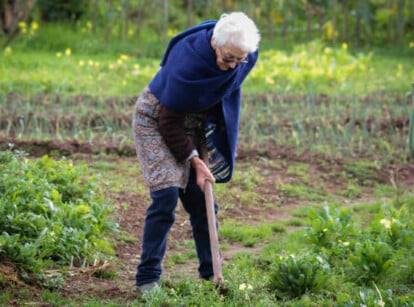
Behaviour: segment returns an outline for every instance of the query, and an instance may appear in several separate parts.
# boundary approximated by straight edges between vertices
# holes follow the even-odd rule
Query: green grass
[[[4,94],[12,92],[30,95],[41,93],[50,93],[62,95],[81,95],[102,96],[128,96],[136,95],[144,88],[159,66],[159,59],[142,59],[134,58],[125,54],[113,55],[99,55],[77,54],[73,51],[70,56],[65,54],[65,48],[60,54],[42,51],[33,52],[27,51],[22,52],[16,51],[8,55],[2,54],[0,60],[0,74],[5,77],[1,82],[0,92]]]
[[[224,238],[236,242],[240,242],[246,247],[252,247],[256,244],[267,240],[271,240],[274,234],[279,233],[284,233],[286,230],[284,226],[276,222],[266,223],[262,223],[258,225],[248,225],[239,223],[233,220],[225,220],[221,227],[220,232]]]
[[[355,52],[343,47],[329,47],[320,42],[317,41],[297,46],[290,51],[264,49],[256,66],[245,82],[239,144],[264,151],[270,144],[295,146],[298,152],[310,151],[324,153],[337,158],[366,155],[378,161],[407,160],[407,118],[413,105],[406,96],[410,92],[414,66],[411,61],[414,48],[387,51],[377,50]],[[110,45],[101,52],[92,52],[90,47],[81,48],[71,44],[39,48],[27,49],[35,40],[25,45],[22,39],[0,53],[0,104],[5,109],[4,130],[0,132],[5,136],[13,135],[19,138],[52,139],[75,139],[85,142],[113,142],[120,146],[133,143],[130,132],[130,120],[134,99],[151,79],[159,68],[160,56],[146,57],[129,51],[119,52]],[[76,41],[71,33],[68,37],[69,42]],[[59,32],[58,26],[56,33],[51,33],[49,37],[56,37]],[[70,47],[70,55],[65,52]]]
[[[295,94],[302,93],[336,95],[360,95],[368,93],[397,93],[404,94],[410,91],[410,82],[414,69],[410,55],[398,58],[373,53],[361,53],[354,55],[346,49],[324,47],[323,43],[313,42],[306,45],[298,46],[291,54],[280,50],[264,50],[256,66],[246,81],[244,87],[244,93],[264,93]],[[50,49],[30,50],[12,46],[0,53],[0,93],[18,92],[27,95],[38,93],[49,93],[66,95],[83,94],[98,96],[128,96],[137,95],[150,80],[159,67],[160,57],[144,58],[126,50],[117,52],[110,49],[97,54],[68,45],[50,46]],[[70,55],[65,54],[69,47]]]
[[[329,195],[325,192],[320,189],[310,187],[306,185],[300,184],[277,184],[276,186],[281,196],[293,198],[310,201],[317,201],[321,202],[329,199]]]

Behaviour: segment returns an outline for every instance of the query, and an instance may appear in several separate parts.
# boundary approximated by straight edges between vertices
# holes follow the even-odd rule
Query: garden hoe
[[[214,205],[213,184],[209,181],[205,181],[204,187],[204,191],[206,204],[206,208],[208,221],[208,225],[210,241],[214,277],[213,282],[215,285],[219,285],[223,283],[224,279],[222,275],[222,268],[221,257],[219,247],[217,230],[216,225],[216,219]],[[206,148],[202,148],[202,157],[207,166],[208,164],[208,157]]]

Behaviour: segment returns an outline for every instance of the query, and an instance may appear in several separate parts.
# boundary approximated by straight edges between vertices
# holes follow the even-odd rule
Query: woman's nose
[[[233,69],[236,67],[237,63],[233,62],[231,63],[229,63],[229,67],[231,67]]]

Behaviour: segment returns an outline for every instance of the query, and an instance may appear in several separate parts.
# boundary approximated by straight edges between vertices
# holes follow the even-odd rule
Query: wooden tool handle
[[[207,214],[210,243],[211,252],[213,267],[214,279],[213,281],[216,285],[220,282],[224,281],[222,274],[222,265],[217,232],[217,227],[214,203],[213,186],[211,182],[206,180],[204,184],[204,190],[206,205],[206,210]],[[206,144],[202,144],[201,148],[201,156],[205,164],[209,166],[207,148]]]
[[[213,187],[211,182],[206,181],[204,186],[204,190],[206,202],[206,208],[208,221],[208,225],[210,241],[211,253],[212,257],[214,278],[214,283],[218,283],[223,280],[222,271],[221,259],[218,238],[216,224],[216,219],[214,205]]]

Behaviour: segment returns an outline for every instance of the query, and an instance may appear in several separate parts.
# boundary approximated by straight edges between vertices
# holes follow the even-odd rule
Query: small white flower
[[[241,285],[240,283],[239,290],[242,291],[243,291],[247,289],[248,290],[253,290],[253,286],[249,284],[243,283]]]

